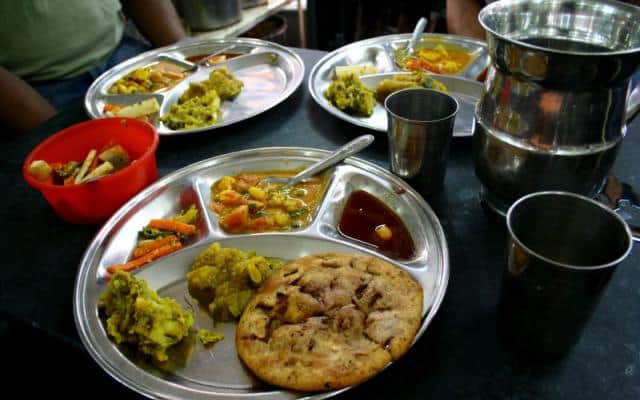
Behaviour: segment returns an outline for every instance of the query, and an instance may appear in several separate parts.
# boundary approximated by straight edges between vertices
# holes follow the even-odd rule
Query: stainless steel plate
[[[103,109],[107,103],[129,105],[155,96],[160,104],[160,115],[164,115],[188,87],[190,82],[205,80],[212,69],[224,66],[228,68],[233,75],[244,83],[243,89],[235,99],[223,102],[221,108],[223,118],[214,125],[194,129],[172,130],[156,119],[155,122],[160,135],[178,135],[210,130],[220,128],[249,118],[270,109],[291,95],[301,83],[304,75],[304,65],[300,57],[291,50],[277,44],[257,39],[233,38],[227,39],[192,41],[152,50],[120,63],[97,78],[88,90],[85,99],[85,108],[91,118],[100,118],[104,116]],[[115,81],[135,69],[160,61],[167,61],[186,68],[192,65],[186,58],[192,56],[210,53],[232,44],[237,46],[228,52],[244,54],[212,66],[201,68],[171,89],[147,94],[109,94],[108,90]]]
[[[361,117],[348,114],[333,106],[324,96],[324,92],[333,80],[335,67],[345,65],[366,64],[375,66],[379,73],[363,77],[363,81],[374,89],[376,84],[384,78],[402,72],[395,61],[395,54],[406,46],[410,38],[411,34],[399,34],[373,38],[351,44],[338,49],[323,57],[312,69],[309,79],[309,90],[314,100],[325,110],[341,119],[356,125],[382,132],[387,131],[387,119],[383,104],[377,104],[371,117]],[[489,57],[486,45],[484,42],[461,36],[434,34],[425,34],[418,47],[435,47],[439,42],[468,50],[473,55],[469,64],[459,75],[438,75],[434,77],[447,86],[449,90],[458,100],[461,106],[454,128],[454,137],[472,136],[474,124],[474,109],[482,91],[482,84],[476,81],[477,76],[489,65]]]
[[[251,171],[291,169],[308,165],[327,155],[328,151],[300,148],[264,148],[233,153],[213,158],[188,166],[165,177],[142,192],[124,206],[103,226],[85,252],[79,268],[74,293],[74,316],[79,335],[91,355],[106,372],[135,391],[154,398],[210,399],[250,398],[259,399],[293,399],[307,396],[264,385],[243,367],[235,352],[235,324],[219,324],[215,327],[227,337],[208,351],[197,341],[191,358],[186,367],[171,373],[160,373],[143,369],[126,357],[109,339],[99,318],[97,308],[99,296],[106,288],[105,267],[126,261],[136,242],[137,231],[147,224],[149,219],[166,217],[195,202],[203,215],[199,225],[199,236],[192,244],[137,271],[137,276],[144,278],[163,296],[170,296],[196,312],[194,328],[212,328],[212,320],[197,308],[188,295],[185,275],[196,255],[214,241],[224,246],[255,250],[258,254],[292,260],[311,253],[330,251],[352,252],[376,255],[409,272],[422,285],[424,296],[423,319],[416,340],[421,336],[436,313],[444,297],[449,277],[449,261],[446,241],[438,219],[419,194],[389,172],[363,160],[350,158],[332,170],[324,197],[312,223],[307,227],[296,232],[231,235],[221,230],[215,215],[207,210],[210,199],[210,185],[223,176]],[[411,260],[388,259],[361,243],[344,238],[335,230],[344,205],[351,192],[360,189],[370,192],[397,212],[404,221],[416,244],[417,252]],[[316,399],[328,397],[339,391],[315,394],[310,397]]]

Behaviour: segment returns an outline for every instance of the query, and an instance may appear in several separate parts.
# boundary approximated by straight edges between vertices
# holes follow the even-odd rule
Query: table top
[[[566,358],[553,364],[534,364],[513,358],[501,345],[496,334],[496,308],[503,268],[506,262],[506,231],[503,224],[484,213],[478,198],[480,183],[474,175],[470,138],[458,138],[452,143],[444,191],[426,198],[442,223],[449,244],[451,276],[444,302],[425,334],[403,358],[369,381],[339,396],[344,399],[450,398],[533,399],[543,398],[628,399],[640,397],[640,256],[635,248],[627,260],[619,266],[581,340]],[[66,224],[57,218],[42,196],[23,181],[20,170],[24,158],[35,145],[56,131],[87,118],[79,102],[28,135],[5,138],[0,150],[0,184],[4,189],[0,211],[5,230],[1,247],[4,257],[0,282],[0,332],[14,340],[18,337],[30,346],[30,350],[15,346],[5,346],[19,356],[16,360],[30,376],[37,374],[40,380],[57,375],[46,360],[52,357],[68,357],[76,361],[67,364],[59,376],[81,378],[107,393],[134,398],[138,396],[106,376],[84,352],[75,329],[72,310],[73,287],[78,265],[84,250],[99,227]],[[370,132],[333,117],[312,101],[306,85],[308,73],[324,52],[296,49],[304,60],[306,68],[305,81],[291,97],[270,111],[224,129],[185,136],[163,137],[157,152],[158,169],[161,176],[197,161],[237,150],[269,146],[298,146],[334,149],[359,135]],[[612,171],[619,179],[640,188],[640,175],[635,173],[640,165],[640,121],[639,117],[629,128]],[[374,143],[358,156],[388,169],[386,137],[378,135]],[[29,351],[41,356],[35,359],[24,357]]]

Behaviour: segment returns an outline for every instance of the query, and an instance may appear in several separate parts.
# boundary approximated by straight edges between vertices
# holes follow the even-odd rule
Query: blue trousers
[[[145,51],[150,50],[150,46],[135,39],[125,35],[117,47],[105,62],[89,71],[72,78],[61,80],[52,80],[40,82],[29,82],[33,87],[59,111],[64,109],[71,103],[79,99],[84,98],[86,92],[89,87],[97,77],[114,66]]]

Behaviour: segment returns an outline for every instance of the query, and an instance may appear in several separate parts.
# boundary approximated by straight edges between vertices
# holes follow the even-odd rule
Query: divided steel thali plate
[[[152,50],[120,63],[97,78],[88,90],[85,99],[85,107],[90,117],[100,118],[105,116],[104,109],[105,104],[131,105],[150,98],[156,98],[160,105],[159,116],[163,116],[185,91],[191,82],[205,81],[213,69],[224,66],[238,79],[244,84],[240,94],[232,100],[222,102],[221,108],[222,118],[214,124],[206,127],[178,130],[171,129],[157,118],[153,120],[160,135],[178,135],[216,129],[250,118],[275,106],[290,96],[302,82],[305,67],[300,57],[291,50],[277,44],[257,39],[232,38],[225,39],[190,41]],[[240,55],[211,65],[201,67],[171,88],[150,93],[118,94],[111,94],[107,91],[117,80],[138,68],[150,66],[159,62],[169,63],[183,70],[191,68],[194,64],[186,58],[195,56],[209,54],[233,45],[227,52]]]
[[[378,103],[375,107],[372,115],[368,117],[347,114],[333,105],[325,98],[324,93],[334,78],[334,70],[336,66],[355,65],[362,64],[374,66],[377,70],[376,74],[364,75],[360,78],[364,84],[372,89],[383,79],[402,73],[402,69],[396,62],[396,55],[406,47],[412,34],[396,34],[369,39],[353,43],[333,51],[321,59],[312,69],[309,79],[309,90],[314,100],[325,110],[343,120],[359,126],[382,132],[387,132],[387,116],[383,105]],[[468,52],[472,56],[466,67],[458,75],[444,75],[434,74],[434,78],[446,85],[449,91],[458,101],[461,106],[454,125],[454,137],[472,136],[473,131],[475,106],[481,95],[483,86],[477,79],[489,64],[489,54],[485,43],[468,37],[438,34],[424,34],[417,47],[432,48],[439,44]]]
[[[289,170],[307,166],[330,153],[324,150],[280,147],[240,151],[216,157],[190,165],[165,177],[142,192],[126,204],[103,226],[85,252],[77,276],[74,295],[74,317],[79,334],[89,353],[104,370],[121,383],[146,396],[161,398],[222,399],[239,398],[265,399],[326,398],[344,390],[312,394],[287,391],[259,382],[242,364],[235,350],[235,323],[216,324],[215,329],[226,335],[224,340],[207,349],[198,341],[194,343],[189,363],[175,371],[162,373],[141,367],[125,356],[108,337],[98,314],[98,298],[106,288],[106,267],[127,260],[135,244],[137,232],[151,219],[170,216],[194,202],[201,212],[197,239],[190,245],[134,272],[162,296],[172,297],[185,308],[193,310],[195,315],[194,329],[213,328],[212,319],[195,305],[188,294],[186,275],[196,255],[213,242],[219,242],[221,246],[253,250],[261,255],[291,260],[317,252],[337,251],[375,255],[409,272],[423,288],[424,297],[422,322],[414,342],[421,336],[435,315],[444,297],[449,277],[449,262],[447,244],[439,221],[424,199],[405,183],[380,167],[356,158],[349,158],[342,164],[329,171],[324,195],[311,223],[306,227],[290,232],[264,233],[236,235],[222,232],[215,214],[209,210],[210,186],[223,176],[247,172]],[[416,252],[410,260],[396,260],[377,253],[375,249],[341,235],[336,228],[347,199],[352,192],[360,189],[369,192],[395,211],[404,222],[416,245]]]

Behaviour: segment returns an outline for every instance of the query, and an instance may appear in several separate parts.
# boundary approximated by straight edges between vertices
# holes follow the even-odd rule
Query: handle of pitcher
[[[630,84],[631,88],[631,91],[628,97],[627,102],[625,116],[626,123],[630,123],[640,110],[640,69]]]
[[[640,242],[640,198],[631,185],[620,181],[614,176],[608,176],[603,186],[596,197],[597,200],[613,210],[627,223],[631,232],[634,241]]]

